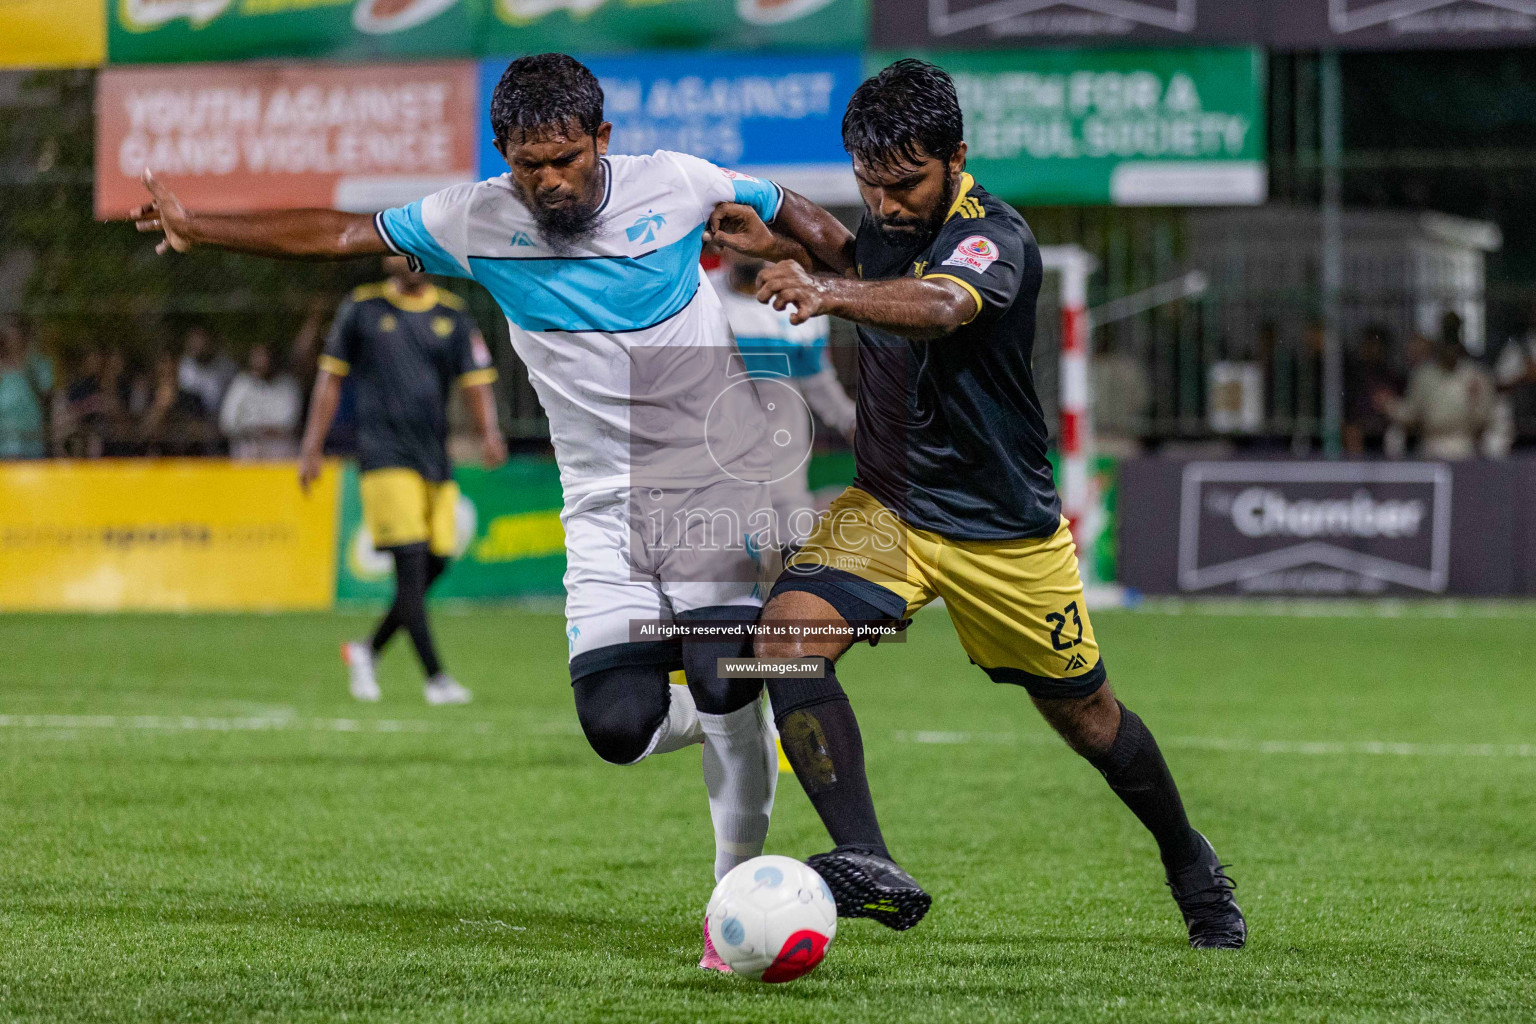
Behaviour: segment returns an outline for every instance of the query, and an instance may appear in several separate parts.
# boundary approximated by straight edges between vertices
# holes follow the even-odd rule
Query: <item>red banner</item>
[[[477,106],[475,65],[469,62],[389,65],[245,64],[112,69],[99,75],[97,93],[96,213],[103,218],[122,216],[145,196],[138,179],[147,166],[192,209],[216,212],[325,206],[366,212],[412,201],[446,186],[475,179]]]

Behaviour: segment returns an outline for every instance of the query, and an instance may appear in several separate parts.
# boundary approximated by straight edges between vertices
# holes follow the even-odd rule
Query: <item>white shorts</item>
[[[778,572],[777,553],[762,531],[772,502],[766,485],[729,480],[684,492],[639,491],[630,499],[574,513],[565,518],[567,569],[564,577],[569,658],[591,665],[593,652],[643,642],[634,626],[647,622],[671,623],[681,613],[716,607],[760,608]]]

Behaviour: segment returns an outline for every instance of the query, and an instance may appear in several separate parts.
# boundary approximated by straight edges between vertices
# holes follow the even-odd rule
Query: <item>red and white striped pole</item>
[[[1092,258],[1082,248],[1065,246],[1059,259],[1061,307],[1060,381],[1059,385],[1061,494],[1064,514],[1070,522],[1077,546],[1080,569],[1085,580],[1090,576],[1093,563],[1093,532],[1097,519],[1092,506],[1094,498],[1090,466],[1092,444],[1090,410],[1089,355],[1089,324],[1087,306],[1088,278],[1092,269]]]

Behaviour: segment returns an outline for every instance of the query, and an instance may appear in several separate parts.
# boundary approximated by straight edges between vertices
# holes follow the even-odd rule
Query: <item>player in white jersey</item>
[[[767,410],[773,468],[770,485],[778,545],[800,545],[811,534],[820,516],[808,484],[809,458],[814,429],[811,413],[846,438],[852,439],[856,415],[854,400],[844,390],[827,358],[831,319],[824,316],[811,318],[802,324],[793,324],[789,310],[781,311],[757,300],[757,276],[767,263],[724,248],[719,270],[709,276],[719,295],[748,374],[764,383],[759,386],[760,398]]]
[[[395,251],[434,274],[475,279],[490,291],[508,317],[511,336],[547,414],[565,495],[567,617],[572,681],[579,718],[590,744],[607,761],[625,764],[701,742],[716,842],[715,877],[763,850],[778,770],[769,724],[761,711],[760,679],[720,678],[717,658],[750,655],[750,639],[672,640],[654,629],[686,620],[755,620],[761,608],[769,465],[764,412],[731,344],[724,313],[698,262],[706,223],[718,203],[745,203],[770,222],[784,202],[806,202],[776,186],[676,153],[606,157],[611,126],[602,119],[602,90],[589,70],[565,54],[542,54],[513,61],[493,95],[490,121],[510,174],[453,188],[375,217],[321,209],[218,216],[191,213],[146,170],[145,182],[154,200],[131,214],[141,231],[164,233],[159,252],[209,246],[278,257],[341,258]],[[668,686],[674,668],[684,670],[689,686]],[[723,968],[706,937],[705,966]]]

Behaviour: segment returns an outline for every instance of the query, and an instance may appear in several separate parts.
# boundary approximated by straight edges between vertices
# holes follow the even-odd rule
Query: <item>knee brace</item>
[[[681,647],[684,672],[699,711],[707,714],[722,715],[734,712],[758,699],[762,691],[762,680],[754,678],[722,678],[718,671],[718,658],[748,658],[752,656],[752,639],[745,638],[716,641],[685,641]],[[695,610],[678,614],[679,621],[755,622],[760,615],[761,608],[740,606],[723,606]]]
[[[670,701],[668,670],[665,666],[623,666],[600,671],[574,680],[572,684],[578,716],[584,733],[594,751],[606,762],[623,765],[632,764],[644,755],[668,714]]]

